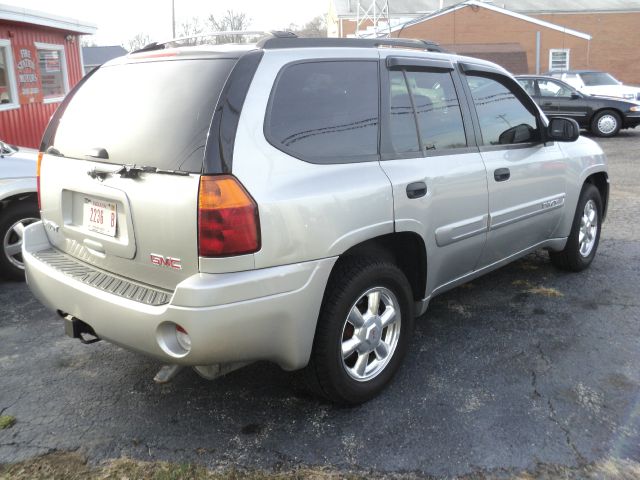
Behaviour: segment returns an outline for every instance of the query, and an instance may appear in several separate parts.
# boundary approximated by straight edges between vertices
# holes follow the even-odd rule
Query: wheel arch
[[[603,210],[602,214],[603,216],[603,220],[605,220],[607,212],[609,200],[609,181],[607,173],[602,171],[591,174],[587,177],[583,183],[583,186],[587,184],[591,184],[595,186],[598,190],[600,194],[602,202]]]
[[[336,270],[336,266],[347,259],[354,257],[376,257],[391,261],[397,265],[405,275],[411,286],[413,301],[420,301],[424,299],[426,290],[427,264],[426,246],[421,236],[414,232],[394,232],[369,239],[351,247],[339,256],[338,260],[333,266],[329,281]]]
[[[618,115],[620,119],[621,125],[621,129],[624,122],[624,115],[622,111],[614,107],[604,106],[603,106],[595,110],[594,110],[592,114],[589,118],[588,121],[588,125],[591,126],[591,124],[594,118],[599,114],[605,111],[612,111]]]

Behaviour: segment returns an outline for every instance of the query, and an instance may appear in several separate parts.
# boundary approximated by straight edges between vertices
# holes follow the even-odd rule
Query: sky
[[[113,45],[124,44],[138,33],[148,34],[152,41],[172,39],[171,22],[171,0],[55,0],[0,0],[5,4],[49,13],[60,16],[69,17],[95,24],[99,28],[92,40],[99,45]],[[220,17],[229,9],[246,13],[251,20],[250,29],[265,30],[281,29],[292,23],[302,25],[318,15],[326,15],[330,0],[175,0],[176,33],[181,23],[195,16],[200,17],[201,23],[211,14]]]

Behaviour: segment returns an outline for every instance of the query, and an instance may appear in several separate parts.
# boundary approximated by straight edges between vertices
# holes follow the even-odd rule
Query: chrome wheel
[[[600,133],[604,135],[609,135],[613,133],[616,129],[618,125],[618,120],[613,115],[609,114],[605,114],[599,118],[597,123],[597,127]]]
[[[39,218],[29,218],[21,219],[16,222],[5,232],[3,240],[3,252],[9,262],[20,270],[24,270],[24,266],[22,256],[22,250],[23,236],[25,227],[32,223],[37,222]]]
[[[365,292],[352,306],[344,323],[341,340],[342,365],[349,376],[354,379],[361,382],[369,381],[381,373],[391,360],[400,338],[401,318],[399,303],[395,295],[388,289],[384,287],[375,287]]]
[[[596,241],[598,226],[597,206],[593,200],[589,200],[585,205],[581,219],[580,228],[578,238],[579,250],[581,257],[588,257],[594,246]]]

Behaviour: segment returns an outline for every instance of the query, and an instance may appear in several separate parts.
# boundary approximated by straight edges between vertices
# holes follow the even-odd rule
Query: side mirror
[[[581,97],[581,95],[577,92],[573,91],[575,92],[572,92],[570,98],[573,100],[580,99]]]
[[[563,142],[571,142],[575,141],[579,138],[580,132],[579,125],[574,119],[558,117],[550,120],[547,130],[547,139]]]

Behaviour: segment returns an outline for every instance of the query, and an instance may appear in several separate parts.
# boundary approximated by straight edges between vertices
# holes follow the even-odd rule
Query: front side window
[[[538,80],[538,86],[540,91],[540,95],[545,97],[549,97],[570,98],[572,94],[572,90],[566,86],[554,81],[548,80]]]
[[[65,54],[63,45],[47,44],[36,43],[38,62],[42,86],[42,91],[44,102],[61,101],[68,91],[67,68]]]
[[[484,145],[501,145],[527,143],[539,140],[540,136],[536,118],[525,106],[509,88],[496,80],[488,77],[469,75],[467,79],[472,95],[479,121]]]
[[[267,138],[275,147],[301,159],[317,163],[332,163],[349,161],[371,155],[378,155],[378,62],[366,61],[318,61],[288,65],[281,73],[272,92],[271,103],[266,119],[265,132]]]
[[[13,64],[11,54],[11,49],[9,41],[7,40],[0,39],[0,110],[5,108],[17,106],[18,102],[17,94],[15,84],[13,78]]]
[[[551,49],[549,53],[549,70],[553,71],[564,70],[569,70],[569,49]]]

